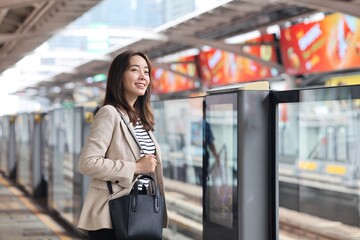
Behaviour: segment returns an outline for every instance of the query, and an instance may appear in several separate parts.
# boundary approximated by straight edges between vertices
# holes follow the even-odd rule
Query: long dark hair
[[[149,58],[144,53],[128,50],[116,56],[110,66],[107,79],[105,97],[103,105],[112,105],[117,108],[122,109],[126,111],[129,117],[131,122],[135,125],[138,117],[139,117],[144,127],[147,131],[154,130],[154,118],[151,107],[150,100],[151,92],[151,88],[149,84],[146,91],[144,95],[138,97],[133,107],[129,105],[125,97],[124,91],[125,93],[124,84],[124,75],[130,64],[130,58],[136,55],[142,57],[146,61],[149,68],[149,73],[151,73],[151,65]],[[151,74],[150,75],[150,84],[151,82]]]

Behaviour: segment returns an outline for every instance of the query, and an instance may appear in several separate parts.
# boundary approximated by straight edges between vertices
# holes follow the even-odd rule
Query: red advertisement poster
[[[304,24],[298,24],[282,30],[280,42],[281,54],[286,72],[292,75],[340,70],[360,67],[360,19],[350,16],[336,13],[327,16],[321,21]]]
[[[198,74],[196,70],[195,61],[195,56],[189,56],[180,58],[175,62],[171,64],[171,69],[175,72],[165,70],[160,68],[153,68],[152,75],[152,92],[154,93],[161,94],[177,92],[190,90],[195,88],[195,82],[191,79],[185,77],[179,74],[174,73],[177,72],[189,75],[191,77],[196,77]]]
[[[257,62],[230,52],[223,51],[218,49],[212,49],[210,50],[201,52],[199,55],[199,61],[201,72],[201,76],[204,84],[209,86],[216,85],[221,85],[252,81],[264,79],[271,77],[272,75],[271,69]],[[248,45],[243,47],[243,51],[262,58],[263,60],[276,62],[277,60],[276,52],[274,47],[270,45]],[[265,35],[261,37],[248,42],[253,43],[263,41],[274,42],[274,35]]]
[[[174,71],[186,74],[192,77],[198,76],[197,70],[196,69],[195,56],[187,56],[179,58],[175,63],[174,61],[171,65],[171,67]]]

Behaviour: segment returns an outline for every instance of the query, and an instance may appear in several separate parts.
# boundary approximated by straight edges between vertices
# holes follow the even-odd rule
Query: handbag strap
[[[107,181],[107,186],[110,193],[110,195],[114,193],[113,192],[111,181]]]

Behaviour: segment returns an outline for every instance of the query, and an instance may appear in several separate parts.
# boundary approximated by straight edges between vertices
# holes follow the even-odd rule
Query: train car
[[[16,183],[24,189],[29,194],[34,197],[42,197],[46,195],[44,174],[45,172],[43,154],[44,139],[43,130],[43,113],[33,112],[35,113],[21,113],[17,115],[15,122],[15,132],[16,166]]]
[[[75,106],[73,107],[65,107],[50,110],[47,114],[47,118],[46,129],[47,137],[45,145],[45,157],[48,168],[48,186],[47,190],[48,196],[48,208],[59,216],[69,224],[75,228],[77,224],[83,202],[87,191],[88,185],[90,180],[88,176],[81,175],[78,170],[78,159],[83,145],[89,130],[92,116],[93,107],[81,106]]]

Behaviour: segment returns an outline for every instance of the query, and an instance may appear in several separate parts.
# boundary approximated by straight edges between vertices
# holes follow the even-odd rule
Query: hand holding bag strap
[[[139,177],[135,184],[136,187],[139,184],[139,180],[142,179],[148,179],[152,181],[155,187],[154,196],[154,210],[157,214],[159,212],[160,208],[160,193],[158,188],[157,188],[155,180],[149,175],[143,175]],[[137,208],[138,188],[134,187],[136,188],[133,188],[133,194],[129,194],[131,195],[131,206],[133,211],[136,211],[137,209]],[[107,185],[110,193],[111,195],[113,192],[112,186],[110,181],[107,181]]]

